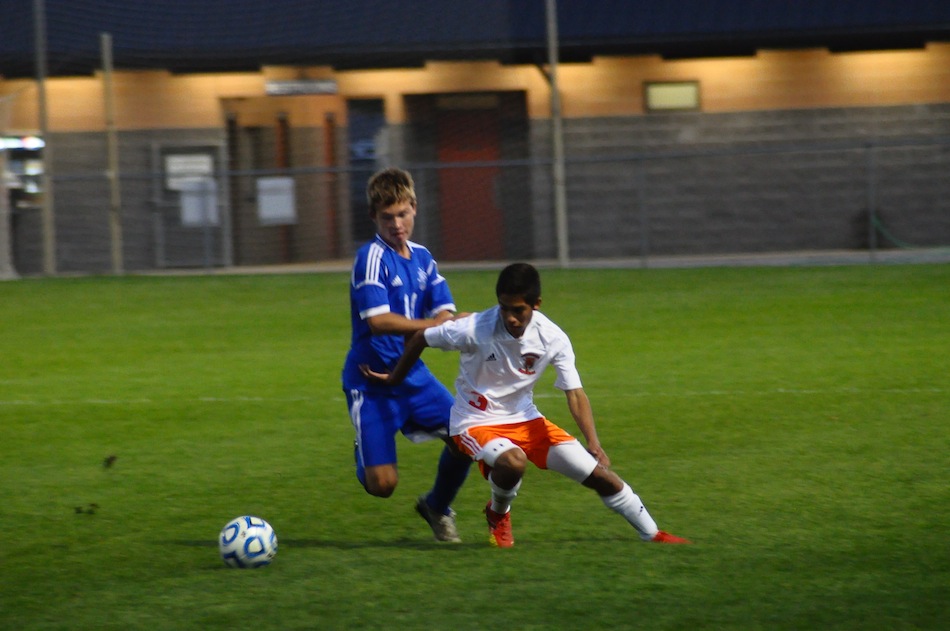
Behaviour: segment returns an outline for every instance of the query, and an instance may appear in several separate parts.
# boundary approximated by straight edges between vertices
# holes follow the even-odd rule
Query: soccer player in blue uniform
[[[356,435],[355,452],[357,477],[369,494],[380,497],[392,496],[398,481],[395,433],[400,432],[415,443],[440,437],[445,443],[433,488],[416,501],[416,511],[428,522],[437,541],[460,542],[455,523],[455,515],[450,506],[467,475],[472,460],[456,452],[448,437],[448,423],[453,397],[420,360],[413,365],[404,382],[398,388],[388,388],[366,379],[359,367],[364,364],[379,372],[392,370],[403,351],[405,336],[453,318],[456,308],[446,280],[439,274],[436,261],[424,246],[410,241],[416,213],[416,199],[413,180],[408,172],[391,167],[373,175],[366,186],[371,218],[377,228],[375,238],[357,251],[352,272],[350,292],[352,340],[341,378]]]

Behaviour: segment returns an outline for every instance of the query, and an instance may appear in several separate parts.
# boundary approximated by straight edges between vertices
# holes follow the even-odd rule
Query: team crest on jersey
[[[425,291],[427,284],[427,276],[425,270],[418,268],[417,271],[417,278],[420,291]]]
[[[535,368],[534,368],[536,361],[541,357],[537,354],[533,353],[528,353],[521,355],[522,367],[518,369],[521,374],[531,375],[535,374]]]

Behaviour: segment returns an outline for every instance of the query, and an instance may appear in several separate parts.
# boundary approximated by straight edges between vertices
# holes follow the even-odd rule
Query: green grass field
[[[401,487],[387,501],[365,495],[352,474],[352,435],[338,373],[348,344],[347,274],[316,275],[38,279],[0,283],[0,517],[0,629],[750,629],[945,629],[950,623],[950,265],[545,272],[544,310],[571,333],[606,451],[664,529],[694,539],[695,546],[646,545],[591,492],[553,473],[530,470],[514,507],[515,549],[491,549],[480,511],[488,497],[487,483],[473,474],[456,502],[464,545],[437,545],[411,506],[431,482],[439,445],[400,443]],[[230,517],[257,513],[275,525],[281,548],[272,566],[258,570],[227,570],[218,558],[215,537]],[[495,272],[449,272],[459,307],[471,311],[492,305]],[[546,378],[536,400],[549,417],[574,431],[562,397]],[[454,379],[455,356],[430,350],[425,358],[447,385]]]

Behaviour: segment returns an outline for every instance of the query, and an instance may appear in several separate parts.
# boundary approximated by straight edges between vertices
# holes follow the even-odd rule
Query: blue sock
[[[472,462],[470,458],[464,456],[460,457],[454,455],[446,446],[442,452],[439,460],[437,476],[432,489],[426,496],[426,502],[431,509],[442,514],[448,514],[450,506],[466,478]]]

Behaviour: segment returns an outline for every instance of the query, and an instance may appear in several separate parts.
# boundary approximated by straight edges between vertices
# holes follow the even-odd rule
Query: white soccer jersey
[[[425,330],[426,341],[431,347],[461,352],[459,374],[456,381],[456,398],[451,412],[450,435],[456,435],[473,426],[519,423],[542,416],[533,401],[533,387],[549,364],[554,366],[557,374],[554,386],[564,391],[583,387],[575,365],[575,356],[569,339],[563,331],[540,311],[534,311],[531,320],[521,338],[513,338],[505,328],[498,305],[486,311],[445,323]]]

